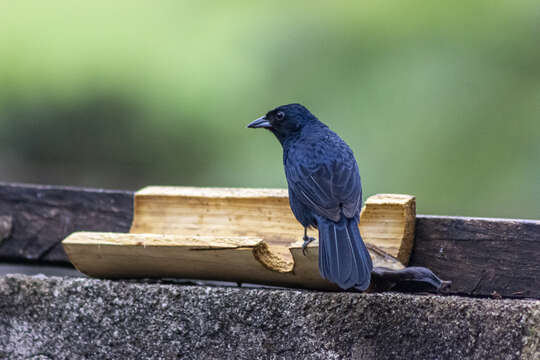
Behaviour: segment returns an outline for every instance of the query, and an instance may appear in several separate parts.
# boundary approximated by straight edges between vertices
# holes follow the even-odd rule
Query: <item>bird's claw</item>
[[[316,239],[312,237],[305,237],[303,238],[304,242],[302,246],[302,251],[304,256],[307,256],[308,252],[308,250],[307,248],[310,243]]]

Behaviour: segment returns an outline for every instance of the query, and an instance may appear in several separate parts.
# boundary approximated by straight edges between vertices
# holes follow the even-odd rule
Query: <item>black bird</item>
[[[314,239],[307,236],[307,228],[311,226],[319,229],[319,270],[322,277],[345,289],[354,287],[363,291],[369,287],[372,268],[372,261],[359,232],[358,226],[362,200],[361,182],[357,164],[352,151],[342,139],[300,104],[288,104],[276,108],[249,124],[248,128],[266,128],[276,136],[283,148],[283,160],[288,186],[290,206],[296,218],[304,227],[303,249]]]

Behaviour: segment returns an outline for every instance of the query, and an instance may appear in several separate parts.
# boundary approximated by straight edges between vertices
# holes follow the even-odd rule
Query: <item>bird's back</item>
[[[357,164],[352,151],[346,143],[335,133],[322,123],[318,122],[304,128],[301,133],[284,144],[284,165],[289,188],[305,205],[317,213],[335,221],[339,220],[341,213],[350,218],[359,215],[362,194],[360,177]]]

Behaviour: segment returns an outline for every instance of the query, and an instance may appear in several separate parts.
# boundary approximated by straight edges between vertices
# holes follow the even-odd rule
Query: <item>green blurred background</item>
[[[245,129],[246,124],[275,106],[300,101],[348,142],[357,156],[366,195],[384,192],[416,194],[419,213],[474,216],[540,218],[540,4],[537,0],[428,2],[412,1],[358,2],[354,4],[316,1],[290,2],[217,1],[213,2],[147,1],[0,1],[0,181],[60,184],[107,188],[136,189],[149,184],[215,186],[286,187],[279,145],[270,133]]]

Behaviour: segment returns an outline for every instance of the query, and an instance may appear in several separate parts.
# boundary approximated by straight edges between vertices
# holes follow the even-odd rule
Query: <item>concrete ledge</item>
[[[73,278],[9,275],[0,278],[0,359],[105,359],[149,358],[246,359],[264,358],[365,359],[540,359],[540,301],[524,300],[500,300],[394,294],[363,294],[169,285]]]

